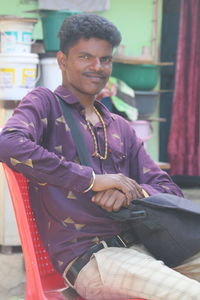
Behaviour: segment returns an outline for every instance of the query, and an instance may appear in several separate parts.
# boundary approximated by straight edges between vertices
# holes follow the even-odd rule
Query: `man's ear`
[[[57,59],[59,66],[62,71],[65,71],[66,69],[67,62],[67,58],[65,54],[61,51],[58,51],[57,54]]]

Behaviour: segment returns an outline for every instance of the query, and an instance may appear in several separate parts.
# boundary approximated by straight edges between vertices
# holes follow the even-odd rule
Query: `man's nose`
[[[103,66],[100,59],[99,58],[95,58],[92,63],[91,68],[92,66],[93,70],[97,71],[102,70]]]

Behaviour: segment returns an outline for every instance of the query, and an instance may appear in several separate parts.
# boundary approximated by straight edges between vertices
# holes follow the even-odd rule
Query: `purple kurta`
[[[110,219],[105,211],[90,200],[93,192],[83,193],[90,183],[93,169],[96,174],[121,173],[134,179],[150,194],[161,192],[182,195],[178,187],[172,182],[167,173],[161,171],[145,151],[141,140],[136,137],[135,132],[128,121],[117,115],[111,114],[99,101],[94,104],[101,114],[107,126],[108,142],[108,157],[105,161],[91,156],[92,168],[80,165],[69,128],[65,121],[60,105],[52,92],[46,88],[38,87],[26,96],[15,110],[13,115],[8,121],[0,136],[0,159],[5,162],[12,168],[22,173],[29,178],[30,194],[32,205],[42,239],[56,269],[61,273],[71,259],[80,255],[92,245],[102,239],[110,237],[122,231],[122,224]],[[54,92],[71,105],[74,116],[80,127],[90,153],[94,153],[94,145],[92,137],[87,127],[84,115],[84,107],[64,87],[60,86]],[[104,137],[102,125],[100,122],[94,126],[91,125],[96,135],[100,153],[104,154]]]

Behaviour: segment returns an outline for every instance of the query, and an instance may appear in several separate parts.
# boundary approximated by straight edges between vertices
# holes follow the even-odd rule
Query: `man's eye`
[[[89,56],[85,54],[86,55],[81,55],[80,58],[84,60],[88,60],[89,58]]]
[[[101,57],[101,62],[104,63],[108,63],[112,62],[112,58],[110,57],[103,57],[102,59]]]

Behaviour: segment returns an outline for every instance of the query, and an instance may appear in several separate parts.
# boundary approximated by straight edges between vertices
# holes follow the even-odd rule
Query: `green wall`
[[[142,46],[150,46],[151,42],[152,19],[153,1],[149,0],[124,0],[126,1],[118,0],[111,0],[111,10],[107,11],[100,14],[104,16],[109,19],[115,24],[117,25],[120,30],[122,34],[122,42],[125,46],[125,54],[132,56],[139,56],[142,50]]]

